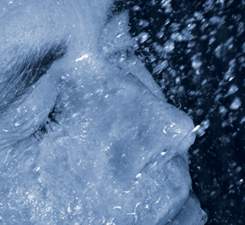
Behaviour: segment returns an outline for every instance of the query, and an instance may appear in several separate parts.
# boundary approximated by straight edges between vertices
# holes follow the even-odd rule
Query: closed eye
[[[33,134],[34,138],[35,138],[39,141],[41,141],[45,135],[51,131],[53,131],[55,127],[59,125],[59,120],[58,118],[62,111],[61,110],[56,101],[56,103],[51,110],[48,115],[46,119]],[[57,100],[58,102],[58,97]]]
[[[32,51],[26,56],[21,58],[21,57],[17,59],[15,65],[10,69],[12,70],[7,72],[11,74],[10,77],[3,86],[0,91],[0,111],[4,110],[7,106],[14,102],[14,101],[25,93],[29,87],[36,83],[49,69],[54,62],[62,57],[66,52],[66,45],[62,42],[58,44],[47,45],[39,48],[40,50]]]
[[[54,45],[48,49],[47,50],[45,49],[41,51],[35,59],[35,55],[32,60],[31,58],[29,63],[28,60],[23,66],[24,70],[23,68],[24,73],[20,82],[22,82],[24,87],[24,89],[29,87],[39,80],[48,70],[54,62],[55,61],[59,59],[65,54],[66,50],[65,46],[62,44],[63,45],[58,44],[60,45]]]

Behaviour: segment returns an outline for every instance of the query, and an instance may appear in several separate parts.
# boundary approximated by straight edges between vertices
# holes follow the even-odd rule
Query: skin
[[[141,225],[166,224],[172,220],[178,221],[180,211],[184,215],[188,207],[198,210],[196,220],[201,219],[201,212],[197,201],[190,201],[191,182],[188,170],[187,151],[190,145],[194,142],[193,123],[187,115],[167,103],[148,72],[133,54],[124,60],[117,59],[118,52],[122,52],[133,44],[127,33],[127,16],[123,15],[108,20],[109,7],[112,1],[86,0],[55,1],[47,0],[37,1],[13,1],[12,5],[5,1],[0,1],[0,25],[1,29],[0,46],[0,119],[0,224],[12,225],[19,224],[32,225],[89,224],[93,225],[106,224],[128,225],[137,224]],[[189,219],[185,224],[192,224]],[[117,32],[124,34],[119,37]]]

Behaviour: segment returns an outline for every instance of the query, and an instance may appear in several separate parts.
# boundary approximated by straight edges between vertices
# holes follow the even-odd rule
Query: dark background
[[[205,0],[201,1],[189,0],[130,0],[128,1],[117,1],[114,8],[116,14],[124,9],[129,9],[131,34],[137,41],[137,54],[147,66],[162,89],[169,102],[188,113],[199,127],[197,140],[190,150],[190,165],[194,191],[200,200],[203,208],[207,213],[209,218],[207,225],[245,225],[245,148],[244,129],[245,119],[244,115],[245,57],[245,0]]]

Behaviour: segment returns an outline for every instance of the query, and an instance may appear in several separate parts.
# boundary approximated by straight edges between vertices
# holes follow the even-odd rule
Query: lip
[[[151,160],[146,163],[144,167],[142,169],[140,174],[146,174],[153,179],[159,180],[159,184],[163,184],[164,180],[166,179],[162,179],[164,174],[167,178],[167,179],[174,183],[178,186],[177,182],[175,181],[176,177],[181,181],[190,184],[191,182],[190,176],[189,173],[189,168],[187,160],[181,155],[177,154],[173,154],[167,153],[165,155],[161,155],[161,153],[156,155],[152,156]],[[189,178],[185,182],[184,177],[188,177]]]
[[[153,165],[157,164],[160,162],[162,163],[160,164],[165,164],[169,161],[176,157],[180,157],[187,166],[188,164],[187,157],[186,157],[188,153],[189,147],[194,143],[195,139],[195,134],[193,130],[193,129],[186,133],[186,134],[181,140],[168,149],[163,149],[160,153],[159,151],[155,154],[152,155],[148,161],[144,165],[141,169],[140,171],[141,173],[146,170]]]
[[[146,162],[142,168],[141,167],[140,173],[143,173],[151,168],[156,167],[158,167],[159,164],[163,166],[167,164],[167,163],[175,158],[178,158],[183,161],[185,165],[188,165],[188,163],[186,159],[183,155],[179,154],[175,151],[168,150],[164,150],[159,153],[155,154],[151,156],[149,161],[147,163]],[[181,151],[179,152],[183,152],[185,151]]]
[[[140,182],[142,188],[147,189],[147,198],[151,199],[150,202],[152,215],[146,216],[148,212],[142,212],[140,217],[145,221],[145,224],[152,224],[163,225],[168,224],[168,221],[172,220],[176,217],[183,207],[189,196],[191,188],[191,181],[188,168],[188,164],[185,158],[178,154],[170,154],[168,151],[165,155],[157,154],[151,157],[151,160],[148,161],[142,169],[141,172],[143,178]],[[160,202],[156,204],[156,198],[161,198]]]
[[[164,218],[162,218],[158,221],[156,225],[172,225],[172,224],[177,225],[192,225],[190,224],[199,225],[204,225],[207,221],[207,214],[202,210],[198,201],[194,195],[192,194],[190,194],[190,195],[186,201],[183,205],[179,212],[178,212],[174,218],[167,222],[167,224],[165,223]],[[193,216],[190,216],[190,212],[191,214]]]

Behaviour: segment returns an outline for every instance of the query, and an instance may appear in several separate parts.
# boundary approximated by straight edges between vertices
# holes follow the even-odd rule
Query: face
[[[127,15],[123,14],[115,17],[108,17],[111,0],[73,0],[67,1],[35,0],[0,1],[0,25],[1,29],[0,44],[0,182],[0,224],[13,225],[19,224],[32,225],[102,225],[126,225],[203,224],[203,214],[197,202],[190,193],[191,185],[187,161],[187,150],[194,141],[193,124],[190,118],[182,112],[167,103],[148,72],[132,52],[134,44],[127,32]]]

